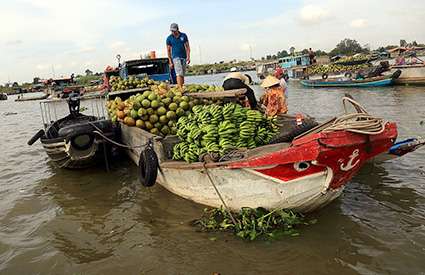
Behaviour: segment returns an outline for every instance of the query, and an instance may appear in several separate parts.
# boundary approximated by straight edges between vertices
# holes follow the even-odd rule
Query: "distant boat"
[[[388,86],[393,84],[395,79],[397,79],[400,75],[402,71],[398,70],[397,71],[391,74],[392,75],[374,77],[363,79],[349,79],[345,78],[331,79],[305,80],[301,80],[301,84],[307,87],[317,88],[326,87],[379,87]]]
[[[408,84],[421,85],[425,85],[425,64],[415,64],[413,65],[401,65],[391,66],[392,70],[401,70],[401,74],[400,77],[395,80],[395,84]]]
[[[33,101],[47,99],[49,95],[48,94],[44,94],[44,95],[29,97],[25,98],[23,97],[18,97],[18,98],[14,100],[17,101]]]

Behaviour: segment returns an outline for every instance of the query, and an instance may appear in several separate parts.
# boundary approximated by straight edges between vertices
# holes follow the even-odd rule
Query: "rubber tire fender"
[[[45,131],[42,129],[38,131],[27,143],[29,145],[31,145],[37,141],[37,140],[45,135]]]
[[[324,79],[324,80],[328,78],[328,74],[327,73],[323,73],[325,74],[322,74],[322,79]]]
[[[352,73],[351,72],[347,72],[343,75],[347,78],[351,78],[352,77]]]
[[[141,153],[139,159],[139,180],[142,185],[146,187],[152,187],[155,183],[157,178],[159,165],[158,160],[158,158],[154,150],[151,146],[147,146]]]
[[[399,69],[392,74],[392,78],[395,79],[399,78],[402,73],[403,72]]]

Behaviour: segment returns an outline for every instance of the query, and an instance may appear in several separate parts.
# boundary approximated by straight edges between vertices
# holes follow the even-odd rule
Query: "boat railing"
[[[68,99],[50,99],[48,100],[44,100],[40,102],[41,119],[44,127],[46,128],[55,121],[66,116],[70,114],[68,103]],[[92,96],[88,97],[82,96],[80,98],[80,113],[85,114],[83,115],[93,116],[99,119],[107,119],[107,111],[105,105],[105,96],[100,95],[98,96]]]

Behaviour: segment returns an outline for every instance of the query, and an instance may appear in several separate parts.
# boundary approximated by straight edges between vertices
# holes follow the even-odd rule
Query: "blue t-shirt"
[[[180,32],[180,34],[177,38],[175,37],[171,34],[167,37],[166,44],[172,47],[172,58],[187,58],[185,46],[185,43],[189,41],[188,40],[187,35],[184,33]]]

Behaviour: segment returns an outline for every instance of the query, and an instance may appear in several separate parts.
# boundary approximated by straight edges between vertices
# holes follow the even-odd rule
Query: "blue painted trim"
[[[379,87],[391,85],[393,81],[391,78],[386,78],[388,79],[385,79],[374,81],[358,83],[351,81],[319,81],[303,80],[302,79],[301,84],[307,87]]]

